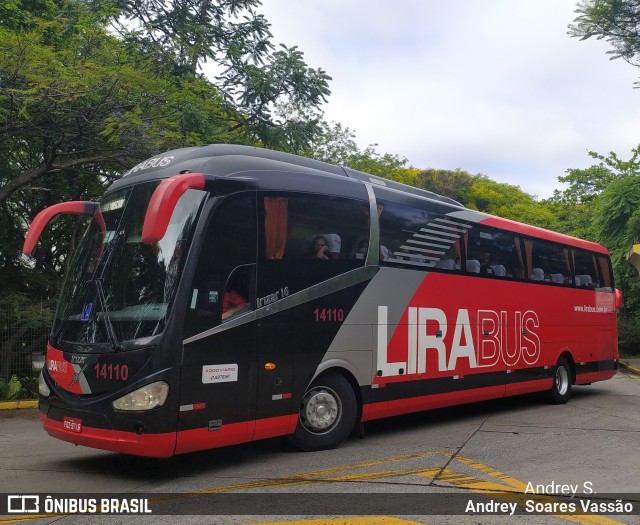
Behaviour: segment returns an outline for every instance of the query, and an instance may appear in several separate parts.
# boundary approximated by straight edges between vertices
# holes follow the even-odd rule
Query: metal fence
[[[25,302],[29,299],[12,297],[11,300],[0,301],[0,401],[8,400],[29,399],[37,397],[37,382],[40,371],[44,365],[46,345],[50,329],[50,322],[52,315],[51,301],[39,303]]]

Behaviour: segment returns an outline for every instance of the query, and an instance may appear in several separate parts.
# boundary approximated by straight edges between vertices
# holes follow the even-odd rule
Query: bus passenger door
[[[215,208],[201,244],[186,307],[184,346],[180,390],[180,406],[176,454],[251,441],[255,426],[256,355],[257,322],[255,318],[255,193],[244,193],[227,197]]]

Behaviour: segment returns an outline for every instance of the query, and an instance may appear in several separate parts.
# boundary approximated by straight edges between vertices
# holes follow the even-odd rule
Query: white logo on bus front
[[[123,174],[123,178],[140,170],[159,167],[165,167],[169,165],[174,158],[174,156],[164,156],[162,157],[155,157],[142,162],[138,164]]]
[[[443,310],[436,308],[410,307],[407,309],[406,338],[406,361],[390,361],[389,357],[390,351],[387,332],[388,326],[388,306],[378,306],[377,363],[377,370],[384,376],[403,376],[437,371],[441,372],[454,371],[459,367],[459,359],[467,362],[462,366],[472,369],[492,367],[502,363],[508,367],[519,365],[534,365],[540,357],[541,349],[541,341],[536,332],[540,325],[538,314],[532,310],[509,312],[505,311],[479,310],[475,312],[476,332],[474,337],[469,309],[458,309],[455,319],[449,319]],[[429,356],[437,355],[436,362],[428,362],[427,355],[429,350]],[[447,338],[449,326],[453,326],[453,337]],[[444,341],[451,340],[449,345]]]

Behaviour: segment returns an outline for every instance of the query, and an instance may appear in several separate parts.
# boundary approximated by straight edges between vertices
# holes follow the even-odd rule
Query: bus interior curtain
[[[525,247],[527,267],[527,270],[530,274],[530,278],[534,277],[533,276],[532,269],[533,269],[533,265],[532,261],[533,257],[533,241],[529,239],[524,239]]]
[[[265,229],[266,251],[266,259],[282,259],[284,254],[287,240],[288,222],[288,199],[283,197],[265,197],[264,201],[265,213]]]
[[[599,281],[601,287],[612,287],[610,270],[608,260],[605,256],[597,256],[597,259],[599,271]],[[592,257],[596,257],[595,255]]]
[[[455,252],[456,256],[455,264],[459,265],[459,264],[462,259],[462,254],[460,242],[460,236],[454,243],[453,248]]]
[[[522,254],[520,237],[516,236],[514,236],[514,244],[520,267],[520,271],[522,272],[522,276],[526,275],[525,274],[525,267]]]

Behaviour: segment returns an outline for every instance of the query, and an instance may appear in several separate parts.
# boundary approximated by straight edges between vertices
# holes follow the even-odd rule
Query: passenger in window
[[[480,275],[493,275],[494,271],[491,265],[492,259],[490,253],[483,253],[481,260]]]
[[[365,260],[367,256],[369,247],[369,239],[362,239],[358,244],[355,252],[352,257],[359,260]],[[389,257],[389,251],[386,246],[380,245],[379,252],[379,257],[380,261],[386,261]]]
[[[223,296],[222,311],[222,320],[225,320],[248,309],[247,290],[248,279],[245,272],[239,272],[234,272],[228,282]]]
[[[247,303],[246,298],[239,292],[233,289],[225,291],[223,299],[222,320],[228,319],[232,316],[245,310]]]
[[[514,268],[512,271],[507,273],[507,277],[509,277],[517,279],[523,279],[525,278],[524,271],[522,268]]]
[[[363,260],[366,259],[366,258],[368,251],[369,244],[368,239],[362,239],[358,244],[356,251],[354,254],[354,258]]]
[[[317,235],[319,236],[314,237],[311,243],[311,249],[310,258],[313,259],[327,260],[331,259],[330,252],[329,244],[327,238],[321,235]]]

